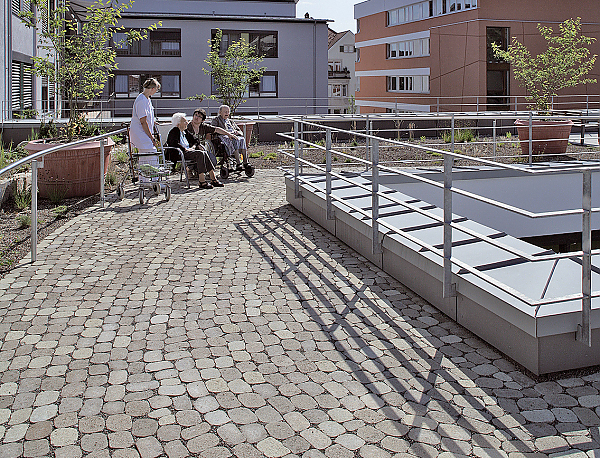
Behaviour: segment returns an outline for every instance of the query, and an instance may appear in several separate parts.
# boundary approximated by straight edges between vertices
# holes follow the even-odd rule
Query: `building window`
[[[343,53],[352,53],[356,51],[356,47],[355,49],[354,45],[340,45],[340,52]]]
[[[278,76],[277,72],[272,72],[266,71],[261,77],[260,82],[250,85],[249,92],[249,97],[277,97],[278,95],[277,86],[278,88]]]
[[[115,47],[117,55],[121,55],[138,56],[142,55],[141,52],[141,40],[136,41],[128,43],[127,39],[127,35],[124,31],[114,33],[112,38],[113,42],[113,46]]]
[[[274,31],[246,31],[224,30],[223,31],[222,39],[219,54],[222,58],[224,56],[227,49],[233,43],[243,39],[255,49],[256,54],[265,58],[278,58],[278,33]],[[216,36],[216,29],[213,29],[211,33],[212,39],[214,40]]]
[[[421,75],[423,76],[387,76],[387,92],[401,92],[424,93],[429,93],[429,76]]]
[[[328,63],[329,71],[342,71],[342,65],[341,61],[337,60],[335,61],[329,61]]]
[[[487,100],[487,109],[493,111],[506,110],[510,109],[509,96],[509,84],[510,64],[502,59],[495,56],[491,43],[496,43],[501,49],[507,50],[510,33],[509,28],[497,27],[486,27],[486,41],[487,45],[486,60],[486,78]]]
[[[155,56],[180,56],[181,52],[180,48],[181,42],[181,29],[170,30],[160,29],[158,30],[150,31],[150,55]]]
[[[429,38],[423,38],[425,39],[420,39],[404,41],[387,44],[387,59],[393,59],[405,57],[416,57],[429,55]]]
[[[156,93],[153,97],[172,98],[181,98],[180,85],[181,72],[125,73],[115,72],[113,79],[112,78],[115,97],[120,98],[135,98],[143,90],[142,85],[144,81],[149,78],[156,78],[161,85],[161,91]]]
[[[22,115],[24,110],[29,110],[33,109],[33,85],[32,64],[14,61],[13,60],[11,68],[11,108],[14,115]]]
[[[360,31],[360,19],[356,19],[356,28],[358,34]]]
[[[25,12],[28,11],[32,11],[32,4],[30,0],[11,0],[11,4],[12,14],[18,16],[21,11]]]
[[[348,85],[346,84],[329,84],[328,87],[328,96],[331,97],[347,97],[348,95]]]
[[[477,0],[428,0],[403,7],[387,11],[387,26],[391,26],[435,16],[445,14],[456,12],[468,9],[472,9],[477,7]]]

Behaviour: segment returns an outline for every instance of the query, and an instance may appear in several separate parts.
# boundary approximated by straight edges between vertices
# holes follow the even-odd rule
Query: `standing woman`
[[[157,153],[158,140],[153,135],[155,119],[154,114],[154,109],[150,99],[156,92],[160,90],[161,84],[154,78],[149,78],[143,84],[143,92],[138,95],[133,105],[131,125],[130,126],[130,139],[133,146],[137,147],[139,153]],[[148,156],[139,156],[139,165],[146,164],[155,166],[159,165],[157,154]],[[140,181],[149,181],[143,177],[140,177]]]

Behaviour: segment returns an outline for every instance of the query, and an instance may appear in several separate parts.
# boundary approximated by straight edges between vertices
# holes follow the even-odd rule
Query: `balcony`
[[[341,70],[331,70],[331,68],[328,72],[328,78],[331,79],[350,79],[350,71],[346,68],[345,68]]]

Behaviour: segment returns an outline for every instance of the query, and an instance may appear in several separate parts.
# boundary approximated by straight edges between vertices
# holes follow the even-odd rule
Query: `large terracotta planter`
[[[532,123],[532,154],[554,154],[558,155],[566,152],[569,137],[573,123],[571,120],[534,120]],[[524,155],[529,155],[529,120],[516,120],[515,123],[517,127],[521,150]]]
[[[241,129],[244,135],[246,143],[246,148],[250,147],[249,146],[252,134],[253,127],[255,123],[256,122],[250,121],[245,121],[241,120],[239,121],[235,121],[236,125]]]
[[[38,170],[38,188],[40,197],[49,198],[87,197],[100,192],[100,141],[95,141],[78,145],[67,150],[61,150],[44,156],[44,167]],[[35,140],[27,144],[25,148],[28,152],[33,153],[54,147],[58,143],[46,143],[42,140]],[[110,162],[110,152],[115,142],[108,138],[104,150],[104,170],[106,174]]]

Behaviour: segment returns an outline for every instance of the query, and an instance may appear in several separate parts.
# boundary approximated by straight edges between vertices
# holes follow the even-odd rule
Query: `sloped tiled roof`
[[[329,49],[340,39],[347,33],[347,31],[341,32],[340,33],[336,32],[330,28],[328,26],[328,49]]]

